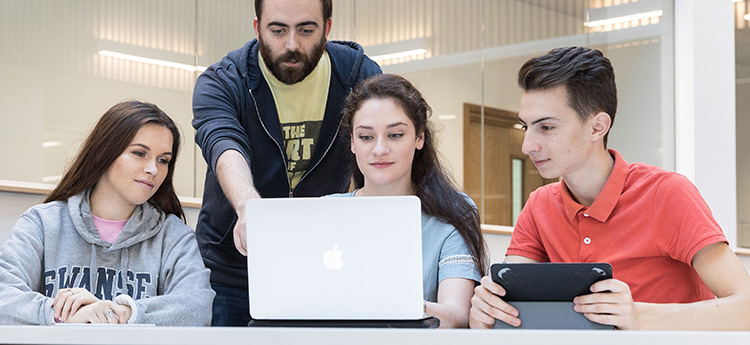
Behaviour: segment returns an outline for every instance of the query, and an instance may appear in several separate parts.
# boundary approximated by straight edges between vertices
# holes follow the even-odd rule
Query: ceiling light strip
[[[636,14],[618,17],[593,21],[589,22],[584,22],[584,26],[589,27],[597,27],[612,24],[622,23],[637,20],[655,17],[659,17],[663,15],[663,10],[657,10],[655,11],[645,12]]]
[[[155,59],[122,53],[113,51],[105,50],[101,50],[97,53],[104,56],[117,58],[132,61],[149,64],[168,67],[177,68],[193,72],[197,71],[201,72],[206,70],[207,68],[203,66],[196,66],[163,60]]]
[[[370,60],[371,59],[375,61],[380,61],[400,58],[404,57],[408,57],[423,54],[424,54],[428,51],[425,49],[416,49],[400,52],[380,55],[374,56],[370,56]]]

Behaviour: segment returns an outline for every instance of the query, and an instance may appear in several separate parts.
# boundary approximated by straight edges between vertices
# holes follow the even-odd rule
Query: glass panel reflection
[[[672,0],[492,0],[470,1],[442,0],[337,0],[334,4],[333,25],[329,40],[355,40],[364,46],[367,54],[377,59],[385,72],[403,75],[421,90],[433,109],[432,121],[438,131],[439,149],[457,181],[477,203],[485,223],[512,225],[516,197],[495,187],[496,174],[509,178],[512,160],[494,161],[486,157],[502,148],[512,148],[524,134],[513,127],[521,92],[516,83],[516,73],[525,60],[559,46],[582,45],[602,49],[615,65],[621,101],[609,143],[631,161],[638,161],[674,169],[674,127],[672,58]],[[198,148],[193,144],[192,113],[192,87],[202,67],[208,66],[255,37],[252,25],[254,15],[253,2],[242,0],[76,1],[76,7],[65,1],[0,1],[0,21],[4,35],[0,35],[0,101],[5,117],[0,153],[6,161],[21,163],[0,165],[0,179],[55,183],[93,122],[114,103],[130,97],[156,103],[173,117],[184,133],[183,149],[174,178],[179,195],[201,197],[206,166]],[[533,189],[532,183],[543,183],[532,164],[524,164],[524,200]],[[493,132],[490,113],[499,110],[509,113],[503,134]],[[99,53],[105,50],[183,65],[171,67]],[[738,43],[748,29],[738,11],[737,23]],[[746,83],[740,83],[742,70],[738,67],[738,96]],[[749,97],[738,97],[738,126],[741,120],[740,102]],[[513,159],[525,159],[519,148]],[[745,11],[746,0],[735,5]],[[651,13],[644,17],[632,17],[643,13]]]

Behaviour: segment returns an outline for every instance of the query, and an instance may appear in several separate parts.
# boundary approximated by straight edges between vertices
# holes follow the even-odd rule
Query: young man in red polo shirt
[[[556,49],[526,62],[519,72],[519,84],[524,90],[520,103],[519,120],[526,130],[522,151],[531,158],[543,177],[549,179],[562,177],[561,182],[544,186],[532,193],[519,217],[506,255],[506,262],[610,262],[616,278],[600,281],[591,286],[592,294],[576,297],[573,308],[591,321],[615,326],[620,329],[706,329],[715,330],[750,329],[750,275],[729,247],[721,229],[694,185],[684,176],[645,164],[630,164],[615,150],[606,148],[607,136],[615,116],[617,101],[614,71],[608,59],[598,50],[574,47]],[[517,310],[502,300],[505,290],[485,275],[472,298],[470,321],[471,328],[492,328],[496,318],[516,327],[521,324]]]

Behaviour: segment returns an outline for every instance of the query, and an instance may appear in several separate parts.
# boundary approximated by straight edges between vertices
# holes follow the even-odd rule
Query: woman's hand
[[[67,323],[89,323],[112,324],[125,324],[131,315],[131,307],[124,305],[119,305],[113,301],[103,300],[84,306],[66,320]]]
[[[55,319],[65,322],[82,307],[100,301],[96,297],[87,290],[83,288],[66,288],[58,291],[53,303],[54,315]]]

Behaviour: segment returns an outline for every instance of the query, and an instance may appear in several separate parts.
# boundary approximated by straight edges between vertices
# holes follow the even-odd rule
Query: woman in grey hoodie
[[[172,120],[155,105],[136,101],[127,101],[115,105],[104,114],[88,137],[65,175],[43,204],[32,207],[21,216],[12,230],[9,239],[0,250],[0,324],[107,323],[138,323],[162,325],[205,326],[210,324],[212,302],[215,295],[209,284],[209,271],[203,264],[193,232],[184,222],[185,216],[173,188],[172,179],[180,141],[180,133]]]

